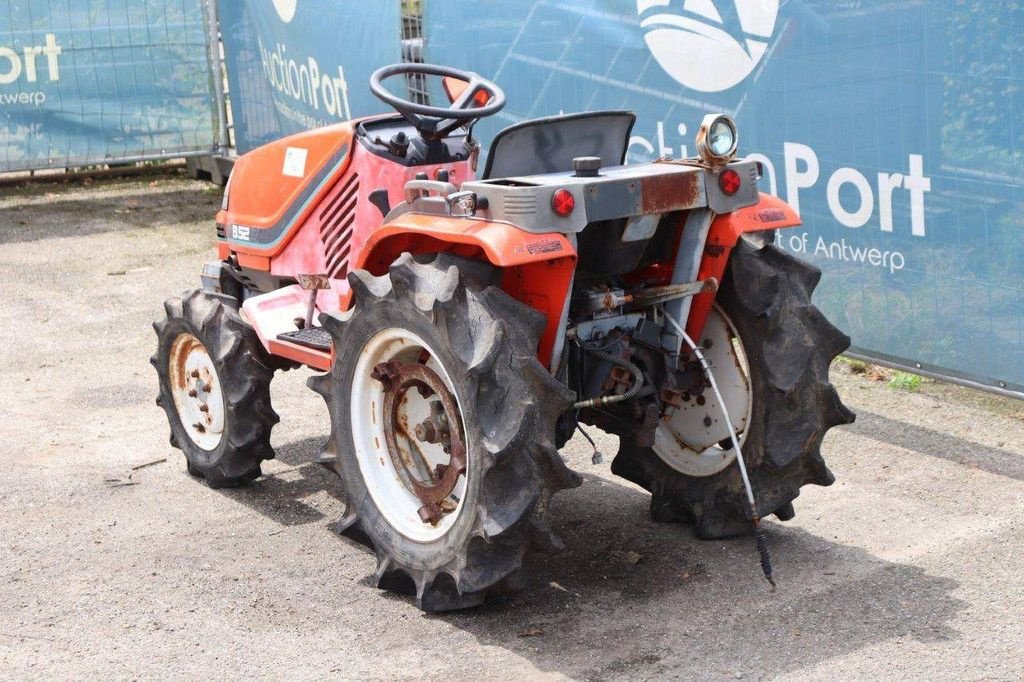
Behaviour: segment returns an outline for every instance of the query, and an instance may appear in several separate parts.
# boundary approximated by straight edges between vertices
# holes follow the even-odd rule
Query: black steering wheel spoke
[[[427,64],[401,64],[384,67],[373,73],[370,80],[370,88],[374,95],[391,106],[415,127],[425,138],[432,139],[444,138],[459,127],[467,126],[479,119],[495,114],[503,108],[506,102],[505,94],[496,84],[474,73],[449,67]],[[468,83],[463,91],[449,107],[439,107],[417,103],[393,94],[384,87],[383,82],[388,79],[400,75],[449,77]],[[480,93],[486,94],[489,98],[482,105],[478,99]]]

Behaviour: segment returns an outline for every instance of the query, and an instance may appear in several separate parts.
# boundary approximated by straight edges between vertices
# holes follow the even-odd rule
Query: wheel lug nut
[[[204,403],[205,404],[200,405],[199,410],[204,413],[209,412],[209,407],[208,405]]]
[[[195,378],[199,378],[200,374],[198,370],[193,370],[190,374],[191,377]]]
[[[436,525],[441,520],[442,514],[441,508],[436,504],[431,503],[423,506],[418,510],[418,515],[423,522],[432,525]]]
[[[206,429],[204,425],[201,423],[196,423],[195,422],[194,427],[197,431],[201,433],[205,433]]]
[[[414,426],[414,431],[417,439],[423,442],[427,442],[432,443],[436,442],[437,437],[436,430],[433,423],[428,420]]]
[[[192,389],[188,391],[188,396],[192,398],[193,398],[197,397],[198,393],[195,389]]]

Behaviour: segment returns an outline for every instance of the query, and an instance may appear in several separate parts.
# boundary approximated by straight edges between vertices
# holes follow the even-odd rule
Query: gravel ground
[[[932,382],[915,392],[897,391],[837,364],[834,380],[859,421],[830,433],[825,456],[839,480],[830,488],[807,488],[798,501],[795,521],[769,524],[779,590],[766,590],[750,540],[701,542],[680,526],[654,524],[647,518],[647,495],[607,471],[616,439],[600,437],[607,464],[593,466],[585,442],[573,440],[565,451],[585,485],[554,498],[552,523],[568,545],[562,554],[537,557],[524,592],[470,612],[424,616],[409,600],[380,592],[368,584],[375,559],[362,548],[332,534],[328,525],[341,514],[336,481],[310,462],[325,439],[326,409],[305,386],[305,369],[276,377],[273,400],[283,419],[272,435],[278,456],[255,487],[214,492],[185,474],[183,456],[168,446],[166,420],[155,404],[156,377],[147,361],[156,344],[150,325],[166,297],[197,285],[201,264],[214,256],[212,219],[220,193],[202,183],[164,177],[0,189],[0,455],[6,471],[0,480],[0,674],[10,678],[154,677],[445,678],[949,679],[1019,679],[1024,673],[1024,522],[1024,405]]]

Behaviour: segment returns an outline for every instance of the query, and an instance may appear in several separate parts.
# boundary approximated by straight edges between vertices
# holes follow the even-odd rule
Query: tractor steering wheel
[[[469,122],[495,114],[505,106],[506,96],[499,86],[475,73],[438,65],[409,63],[387,66],[376,70],[370,77],[370,88],[374,95],[391,106],[411,123],[426,139],[442,139],[457,128]],[[383,81],[398,75],[436,76],[453,78],[468,83],[465,89],[449,107],[438,107],[412,102],[392,94],[383,85]],[[488,99],[481,104],[480,94],[488,95]]]

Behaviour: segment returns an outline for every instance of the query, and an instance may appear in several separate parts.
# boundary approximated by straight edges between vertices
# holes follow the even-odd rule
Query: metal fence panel
[[[1024,392],[1024,2],[929,0],[832,2],[828,0],[571,0],[428,0],[425,5],[426,60],[473,69],[496,80],[510,95],[504,118],[477,127],[485,138],[510,121],[567,111],[624,107],[640,114],[629,156],[632,160],[693,153],[692,137],[705,111],[730,111],[739,121],[742,153],[762,152],[767,172],[762,186],[798,207],[806,226],[782,233],[779,246],[814,262],[825,272],[815,300],[853,339],[860,351],[888,361],[970,379],[988,387]]]
[[[203,0],[4,0],[0,2],[0,171],[72,166],[131,159],[162,157],[213,149],[217,125],[208,49],[208,27]]]
[[[398,0],[371,2],[346,0],[330,3],[307,0],[232,0],[218,3],[227,65],[236,146],[241,153],[285,135],[382,111],[382,104],[371,95],[367,84],[371,73],[378,67],[401,60],[401,14]]]

